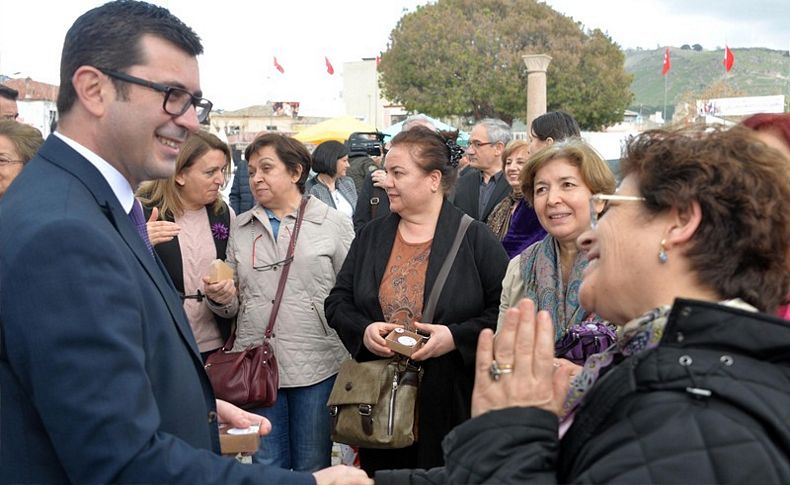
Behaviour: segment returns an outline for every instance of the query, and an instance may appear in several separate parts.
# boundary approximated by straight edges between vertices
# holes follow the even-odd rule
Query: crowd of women
[[[310,154],[299,141],[277,134],[259,135],[244,152],[255,207],[237,215],[219,195],[230,174],[231,151],[216,136],[194,133],[180,152],[174,177],[142,184],[137,194],[147,212],[149,239],[181,296],[203,359],[220,350],[236,353],[270,338],[279,367],[279,391],[275,405],[252,409],[273,423],[254,459],[296,470],[317,470],[331,464],[330,418],[325,405],[343,360],[366,361],[394,356],[384,337],[399,326],[413,326],[429,338],[410,358],[424,370],[416,413],[420,439],[405,449],[359,449],[360,465],[380,483],[675,482],[790,483],[790,335],[788,301],[790,286],[790,115],[757,115],[730,129],[697,127],[646,131],[627,142],[617,178],[596,151],[579,137],[579,127],[569,114],[554,111],[533,120],[530,142],[514,141],[505,148],[500,161],[513,193],[499,203],[485,222],[474,221],[464,235],[430,321],[423,318],[424,308],[464,214],[448,200],[456,182],[461,151],[453,134],[416,126],[393,137],[377,184],[386,192],[389,209],[356,231],[351,222],[358,201],[355,186],[346,175],[349,150],[340,142],[324,142]],[[0,169],[29,160],[42,140],[15,122],[0,122]],[[223,260],[233,271],[233,279],[214,281],[205,276],[214,259]],[[274,306],[280,309],[273,329],[267,329]],[[290,269],[278,296],[281,272]]]

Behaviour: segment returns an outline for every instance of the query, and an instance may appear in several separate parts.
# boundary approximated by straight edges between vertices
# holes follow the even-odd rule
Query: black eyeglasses
[[[207,99],[195,96],[184,89],[163,84],[153,82],[120,72],[99,67],[95,67],[108,76],[126,82],[150,88],[165,94],[163,108],[165,112],[175,117],[183,115],[191,105],[195,107],[197,118],[200,123],[205,122],[208,118],[213,104]]]

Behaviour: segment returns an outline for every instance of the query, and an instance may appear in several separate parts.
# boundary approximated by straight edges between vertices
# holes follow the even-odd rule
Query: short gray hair
[[[403,122],[402,127],[402,131],[407,131],[416,126],[421,125],[436,131],[436,128],[434,124],[430,119],[425,116],[420,114],[410,116]]]
[[[513,137],[511,129],[509,125],[500,119],[486,118],[479,121],[476,125],[482,125],[486,130],[488,137],[488,142],[493,143],[501,143],[506,146],[511,141]]]

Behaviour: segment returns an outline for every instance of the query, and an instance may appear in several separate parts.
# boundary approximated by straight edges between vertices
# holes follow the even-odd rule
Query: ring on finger
[[[514,368],[514,364],[504,364],[498,363],[494,360],[493,360],[489,369],[489,375],[493,381],[498,381],[501,375],[512,373]]]

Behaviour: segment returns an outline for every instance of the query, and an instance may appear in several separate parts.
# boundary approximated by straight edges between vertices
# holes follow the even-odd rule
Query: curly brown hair
[[[768,148],[756,138],[749,128],[737,126],[730,129],[695,126],[687,128],[647,131],[629,141],[620,166],[623,177],[634,176],[646,201],[643,205],[648,213],[657,214],[673,208],[680,210],[688,209],[695,200],[701,206],[701,221],[685,254],[701,283],[713,289],[723,298],[741,298],[763,311],[771,312],[783,301],[790,284],[790,167],[779,153]]]

